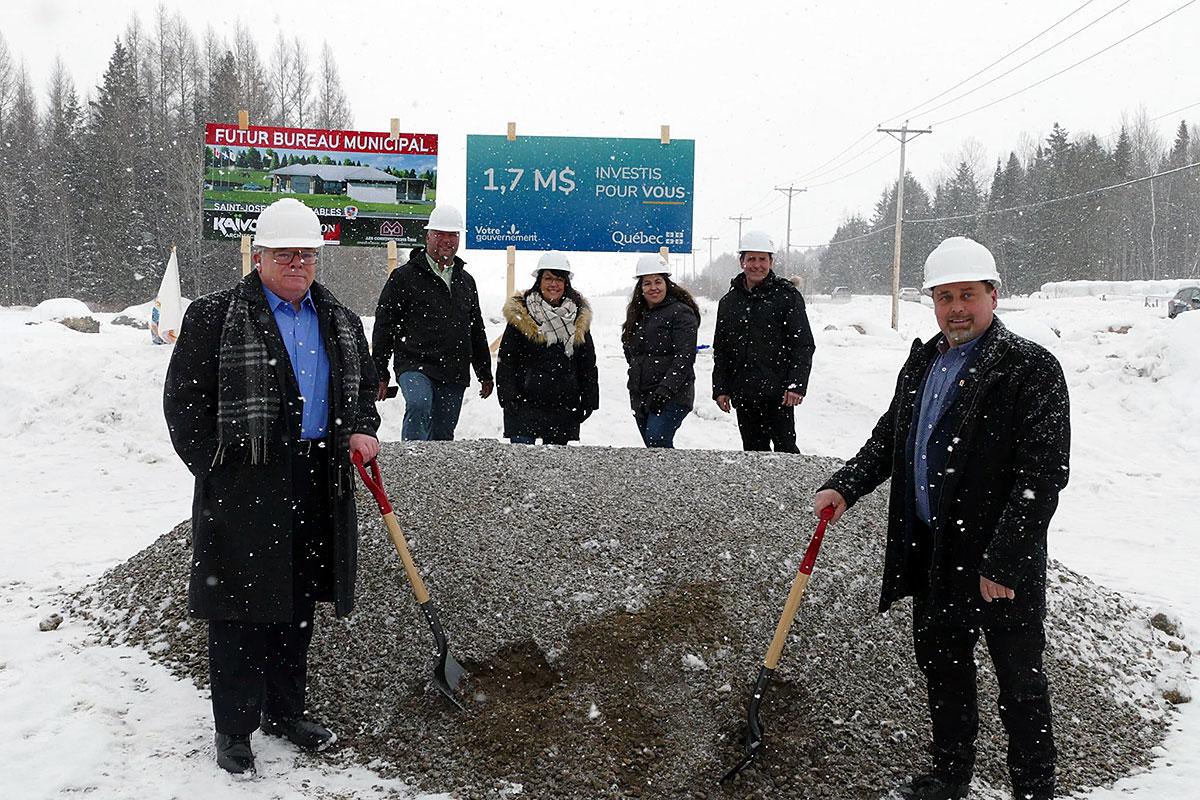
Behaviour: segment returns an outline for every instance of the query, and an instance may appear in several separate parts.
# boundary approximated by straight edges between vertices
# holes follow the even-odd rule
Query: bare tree
[[[11,53],[2,32],[0,32],[0,130],[1,132],[12,100],[14,82],[14,67]]]
[[[312,95],[314,82],[314,76],[309,63],[307,51],[302,44],[301,40],[298,36],[293,39],[292,74],[291,78],[292,100],[292,105],[295,115],[295,122],[298,127],[304,127],[306,123],[311,121],[313,101]]]
[[[277,34],[272,56],[269,78],[272,103],[269,119],[278,125],[292,125],[292,110],[293,90],[291,85],[293,66],[293,55],[291,45],[281,30]]]
[[[241,93],[239,100],[240,107],[250,112],[252,119],[257,118],[261,119],[269,114],[270,104],[270,91],[264,73],[264,68],[251,32],[240,20],[235,26],[232,51],[237,69],[238,86]]]
[[[342,87],[332,50],[327,41],[322,46],[318,77],[317,75],[316,127],[328,129],[343,129],[350,128],[353,122],[345,93]]]

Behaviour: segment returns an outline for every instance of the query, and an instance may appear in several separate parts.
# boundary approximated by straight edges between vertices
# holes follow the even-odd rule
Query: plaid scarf
[[[538,326],[539,332],[550,346],[559,341],[563,344],[567,356],[572,356],[578,309],[576,303],[568,297],[564,297],[561,304],[556,307],[548,304],[539,292],[535,291],[525,297],[526,307],[532,319]]]
[[[218,406],[217,411],[218,447],[213,464],[222,463],[229,446],[236,441],[244,442],[249,446],[251,464],[267,463],[268,443],[278,438],[283,392],[277,358],[272,356],[260,328],[256,323],[253,305],[247,292],[258,290],[257,282],[246,281],[233,293],[223,325],[218,360]],[[315,287],[314,300],[319,293],[330,302],[337,351],[336,356],[341,369],[340,404],[330,408],[356,409],[362,374],[356,339],[356,321],[350,312],[319,287]],[[331,420],[335,433],[336,453],[348,452],[351,427],[336,418]]]

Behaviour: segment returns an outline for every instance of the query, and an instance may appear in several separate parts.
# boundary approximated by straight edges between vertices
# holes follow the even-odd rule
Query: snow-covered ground
[[[255,740],[261,776],[253,783],[236,783],[216,769],[212,759],[210,706],[201,691],[174,679],[139,650],[90,646],[86,626],[69,616],[56,632],[39,632],[38,621],[61,608],[60,594],[83,586],[148,544],[190,513],[191,478],[172,452],[160,410],[161,384],[171,349],[151,345],[148,332],[104,323],[98,335],[78,333],[47,320],[55,309],[0,309],[0,398],[0,645],[0,795],[26,799],[82,794],[102,798],[407,797],[404,787],[359,768],[331,768],[273,741]],[[1200,525],[1196,516],[1200,462],[1200,312],[1168,321],[1162,308],[1146,308],[1140,299],[1077,298],[1006,300],[1000,310],[1010,327],[1050,348],[1062,361],[1073,398],[1073,476],[1051,528],[1051,554],[1076,569],[1182,621],[1191,648],[1200,616]],[[809,396],[797,414],[799,441],[804,451],[846,458],[856,450],[885,406],[912,338],[936,331],[930,307],[902,302],[900,335],[890,330],[887,298],[857,296],[849,304],[809,303],[818,346]],[[604,296],[594,300],[603,407],[583,427],[583,445],[641,446],[627,406],[619,333],[625,299]],[[1200,707],[1186,703],[1153,769],[1091,793],[1089,798],[1188,798],[1200,795]],[[735,421],[706,399],[712,357],[704,350],[698,355],[698,401],[676,438],[679,447],[733,449],[740,446]],[[469,391],[459,430],[460,438],[499,437],[502,417],[494,398],[483,401]],[[383,439],[399,439],[402,400],[383,404]],[[485,314],[492,338],[502,331],[499,294],[485,295]],[[710,343],[715,309],[707,303],[700,341]],[[1071,736],[1070,720],[1061,719],[1060,736]]]

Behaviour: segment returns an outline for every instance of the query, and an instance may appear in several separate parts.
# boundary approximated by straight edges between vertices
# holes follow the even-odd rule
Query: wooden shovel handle
[[[823,510],[816,530],[806,550],[804,557],[793,581],[781,616],[778,623],[764,662],[766,668],[772,670],[776,668],[781,657],[786,640],[811,574],[828,523],[833,513],[833,507]]]
[[[399,555],[417,601],[421,606],[429,602],[429,594],[412,558],[404,535],[396,519],[382,483],[381,473],[376,459],[370,461],[370,474],[368,474],[361,455],[356,452],[350,457],[364,483],[371,492],[379,507],[394,546]]]
[[[413,560],[407,545],[405,537],[393,513],[390,511],[383,516],[390,537],[399,555],[418,604],[423,605],[429,601],[429,594]]]

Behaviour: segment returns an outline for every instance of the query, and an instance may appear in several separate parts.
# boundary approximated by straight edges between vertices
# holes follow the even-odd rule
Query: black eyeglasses
[[[271,257],[275,264],[280,265],[287,265],[291,263],[293,259],[298,257],[301,263],[305,265],[311,265],[316,263],[318,256],[318,251],[314,250],[274,250]]]

